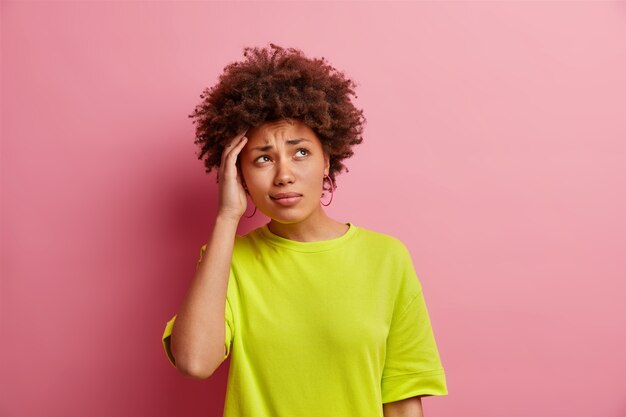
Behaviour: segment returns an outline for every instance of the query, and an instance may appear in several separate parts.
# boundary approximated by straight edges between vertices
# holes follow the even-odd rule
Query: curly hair
[[[294,48],[284,48],[270,42],[270,48],[244,47],[244,61],[227,64],[216,85],[204,89],[200,96],[203,100],[189,117],[194,118],[193,123],[197,123],[195,143],[201,148],[198,159],[206,156],[204,164],[208,174],[214,168],[218,168],[221,162],[221,155],[227,142],[237,134],[268,121],[280,119],[296,119],[303,122],[316,133],[324,149],[330,156],[329,176],[335,184],[335,175],[343,170],[349,171],[341,161],[353,155],[352,146],[362,143],[363,127],[366,121],[362,110],[356,109],[350,99],[350,95],[357,97],[353,89],[357,84],[327,63],[324,57],[311,59],[306,57],[301,50]]]

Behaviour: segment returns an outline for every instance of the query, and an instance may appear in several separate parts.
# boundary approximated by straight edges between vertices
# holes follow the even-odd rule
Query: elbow
[[[176,367],[181,374],[192,379],[205,380],[212,376],[215,371],[219,366],[221,362],[216,363],[215,361],[198,360],[197,358],[189,358],[182,354],[177,356],[173,354],[175,358]]]
[[[172,336],[167,344],[169,348],[174,365],[182,375],[193,379],[204,380],[210,377],[220,365],[223,361],[223,355],[221,350],[223,349],[223,343],[219,345],[220,352],[213,354],[214,348],[209,349],[203,348],[191,349],[187,346],[179,346],[178,340]],[[206,354],[209,351],[209,355]]]
[[[201,366],[190,364],[182,364],[176,367],[182,375],[189,378],[199,380],[205,380],[209,378],[215,372],[215,368],[211,367]]]

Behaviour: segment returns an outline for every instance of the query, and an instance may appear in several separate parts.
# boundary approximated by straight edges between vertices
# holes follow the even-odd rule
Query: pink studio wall
[[[0,415],[9,417],[114,416],[221,416],[229,360],[206,382],[183,378],[167,361],[159,340],[166,322],[176,311],[192,279],[199,248],[208,239],[216,209],[215,171],[207,176],[195,152],[190,114],[203,88],[213,84],[226,63],[242,58],[242,47],[273,43],[301,48],[310,56],[323,56],[358,82],[357,102],[368,118],[363,142],[337,182],[339,188],[328,211],[331,217],[399,237],[410,249],[425,292],[448,383],[449,396],[424,398],[425,416],[623,417],[626,413],[624,383],[626,340],[625,274],[626,232],[626,3],[611,2],[284,2],[6,2],[2,2],[1,294]],[[242,219],[240,234],[269,220],[259,213],[251,220]]]

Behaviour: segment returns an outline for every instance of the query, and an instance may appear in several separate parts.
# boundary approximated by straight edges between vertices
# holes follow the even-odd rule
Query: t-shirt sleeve
[[[227,293],[225,309],[225,331],[224,352],[223,361],[229,356],[234,332],[234,322],[232,309],[228,294]],[[175,314],[166,324],[162,338],[162,341],[165,352],[171,364],[176,367],[175,359],[171,351],[171,347],[170,343],[172,330],[177,316]],[[198,267],[206,250],[206,244],[201,247],[199,259],[197,263],[196,268]],[[230,283],[233,281],[233,271],[231,266],[229,278],[229,290],[231,287]]]
[[[414,269],[410,254],[406,248],[403,252],[402,268],[403,278],[400,288],[400,294],[394,306],[394,311],[387,339],[385,363],[382,378],[382,403],[386,403],[400,400],[415,396],[448,395],[444,369],[441,362],[429,316],[422,288]]]

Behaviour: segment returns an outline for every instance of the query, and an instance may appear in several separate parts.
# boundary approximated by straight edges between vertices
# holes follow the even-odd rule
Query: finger
[[[242,169],[240,165],[237,165],[237,181],[241,184],[243,185],[243,174]]]
[[[240,152],[243,148],[247,142],[247,137],[243,136],[239,141],[233,148],[229,150],[227,154],[226,159],[231,160],[236,159]]]
[[[228,156],[229,152],[233,150],[236,145],[239,144],[244,137],[247,132],[247,128],[245,131],[237,135],[230,141],[226,144],[222,153],[222,160],[223,160]]]
[[[247,138],[242,138],[241,142],[235,146],[235,148],[231,150],[228,154],[225,162],[225,166],[231,171],[236,177],[240,171],[240,167],[238,165],[238,159],[240,152],[243,148],[247,142]]]
[[[223,161],[221,165],[225,177],[228,176],[232,176],[237,177],[236,166],[237,162],[237,158],[240,152],[243,147],[247,142],[247,137],[242,137],[240,141],[234,148],[229,150],[225,153]]]
[[[222,151],[222,152],[220,160],[220,166],[218,172],[224,170],[225,165],[227,158],[228,155],[232,149],[232,145],[237,141],[237,138],[232,139],[228,144],[227,143]]]
[[[234,136],[231,140],[228,145],[230,146],[235,145],[245,136],[248,130],[249,129],[247,129],[242,132]]]

